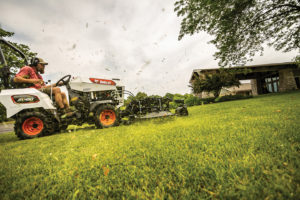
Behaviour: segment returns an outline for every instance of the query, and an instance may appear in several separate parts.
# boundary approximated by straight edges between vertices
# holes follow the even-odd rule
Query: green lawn
[[[290,93],[260,96],[255,98],[200,106],[189,107],[189,117],[173,117],[144,121],[127,126],[122,126],[106,129],[80,128],[75,131],[29,140],[20,140],[12,133],[0,134],[0,199],[179,199],[300,199],[300,91]]]

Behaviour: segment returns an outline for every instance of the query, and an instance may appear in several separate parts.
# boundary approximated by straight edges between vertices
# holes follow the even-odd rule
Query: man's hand
[[[63,81],[61,81],[55,86],[63,86],[64,85]]]

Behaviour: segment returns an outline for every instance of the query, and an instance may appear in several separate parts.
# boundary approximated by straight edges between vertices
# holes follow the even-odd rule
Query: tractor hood
[[[110,80],[110,79],[97,78],[93,77],[89,78],[81,77],[73,77],[70,82],[69,84],[70,84],[71,89],[84,92],[100,91],[111,90],[115,90],[118,85],[119,87],[119,80],[117,79]]]

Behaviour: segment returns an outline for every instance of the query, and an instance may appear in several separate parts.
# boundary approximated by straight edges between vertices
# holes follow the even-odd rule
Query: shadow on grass
[[[137,120],[138,122],[149,121],[147,122],[152,122],[154,124],[163,124],[165,123],[174,121],[176,116],[167,116],[163,117],[154,118],[146,119],[141,119]]]
[[[295,94],[300,93],[300,89],[295,89],[297,90],[282,92],[273,93],[261,94],[256,96],[252,96],[257,99],[258,98],[263,98],[273,96],[281,96],[289,94]]]
[[[16,136],[14,132],[10,132],[8,133],[4,133],[0,134],[0,144],[4,144],[20,141],[25,141],[21,139],[20,139]],[[64,131],[52,133],[52,134],[40,137],[40,138],[49,137],[54,137],[61,134],[67,134],[71,132],[73,133],[77,131],[85,130],[87,131],[91,130],[95,130],[97,128],[93,127],[79,127],[73,128],[75,127],[68,129]],[[33,139],[38,139],[39,137],[35,138]],[[32,139],[28,139],[26,140],[30,140]]]
[[[0,135],[0,144],[4,143],[8,143],[12,142],[21,141],[14,133],[15,132],[11,132],[7,133],[4,133]]]
[[[82,126],[74,127],[73,126],[64,131],[59,132],[56,134],[62,133],[66,133],[79,131],[84,130],[88,131],[89,130],[96,130],[97,128],[95,126],[83,127]]]

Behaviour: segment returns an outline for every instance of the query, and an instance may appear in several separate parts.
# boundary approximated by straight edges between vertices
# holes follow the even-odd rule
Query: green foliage
[[[207,104],[220,102],[234,100],[251,98],[252,96],[235,95],[231,95],[219,97],[215,98],[216,97],[200,98],[199,97],[192,95],[194,94],[183,94],[185,95],[179,94],[174,94],[168,93],[162,98],[168,98],[172,100],[169,104],[170,109],[175,109],[181,104],[179,104],[174,101],[179,100],[184,100],[185,105],[189,107],[198,105],[202,105]],[[138,92],[137,96],[139,97],[137,98],[130,97],[126,100],[125,101],[125,105],[128,105],[133,99],[138,100],[140,100],[146,97],[147,97],[145,93],[141,92]],[[162,96],[156,95],[152,95],[148,97],[160,97]]]
[[[194,96],[190,96],[184,100],[184,102],[188,107],[196,105],[200,105],[202,104],[202,100],[198,97]]]
[[[135,96],[129,96],[128,98],[129,102],[133,100],[140,100],[146,98],[148,95],[146,93],[142,92],[138,92]]]
[[[185,102],[185,103],[188,107],[192,106],[201,105],[212,103],[216,102],[215,101],[215,98],[213,97],[204,98],[200,98],[196,96],[188,96],[190,97],[186,98],[184,102]]]
[[[135,97],[136,100],[140,100],[146,98],[148,95],[146,93],[142,92],[138,92]]]
[[[184,100],[185,98],[185,96],[181,94],[178,94],[178,93],[171,95],[173,94],[167,93],[169,96],[172,96],[172,102],[169,103],[169,107],[172,109],[176,109],[180,104],[175,102],[175,100]]]
[[[231,65],[238,65],[243,64],[248,61],[258,52],[263,53],[262,43],[266,42],[277,50],[282,50],[286,52],[299,49],[299,32],[300,26],[299,22],[300,16],[300,1],[294,0],[266,0],[262,1],[248,0],[220,0],[216,1],[210,0],[177,0],[175,4],[175,10],[178,16],[182,17],[181,28],[179,35],[179,39],[188,34],[192,35],[201,31],[205,31],[215,37],[211,42],[216,46],[219,51],[215,53],[215,57],[220,60],[219,64],[222,66]]]
[[[294,61],[298,66],[299,69],[300,67],[300,55],[299,55],[295,57]]]
[[[221,102],[234,100],[245,99],[252,98],[253,96],[237,95],[228,95],[224,96],[218,97],[213,101],[216,102]]]
[[[1,47],[2,50],[9,68],[11,73],[11,77],[22,67],[25,65],[24,59],[16,52],[12,49],[7,46],[0,43]],[[12,42],[9,42],[12,44],[20,50],[28,57],[32,57],[36,56],[36,53],[31,52],[29,47],[28,46],[24,44],[20,44]],[[3,38],[7,37],[11,37],[15,34],[13,32],[9,32],[1,28],[0,29],[0,37],[4,37]],[[3,88],[3,78],[5,78],[6,77],[2,77],[0,73],[0,88]],[[4,65],[0,65],[0,70],[3,66]]]
[[[205,104],[209,104],[214,102],[215,98],[213,97],[210,97],[206,98],[201,98],[201,105]]]
[[[201,78],[197,77],[191,86],[194,94],[195,93],[208,92],[212,92],[215,98],[219,96],[221,89],[224,87],[239,86],[240,84],[239,80],[236,77],[237,70],[235,69],[227,69],[221,68],[215,73],[207,74],[206,73],[204,78],[200,77]]]
[[[13,133],[0,134],[0,178],[0,193],[1,199],[153,199],[297,199],[300,195],[299,181],[300,175],[300,160],[299,153],[300,145],[299,124],[300,110],[300,92],[295,92],[286,94],[264,95],[246,100],[200,106],[196,106],[189,108],[190,115],[186,117],[174,117],[151,120],[135,123],[129,126],[122,126],[99,130],[92,127],[77,127],[76,131],[72,129],[68,132],[46,137],[22,141],[18,140]]]
[[[140,100],[145,98],[149,96],[145,93],[143,92],[139,92],[135,95],[137,96],[128,96],[128,97],[125,101],[124,103],[126,107],[131,101],[136,100]],[[154,96],[156,95],[151,95]]]
[[[163,98],[159,95],[151,95],[148,97],[155,98]]]
[[[166,93],[164,97],[164,98],[168,98],[172,100],[173,102],[174,94],[168,93]]]

